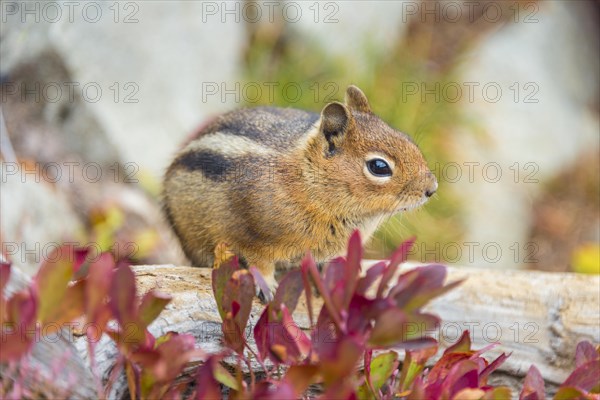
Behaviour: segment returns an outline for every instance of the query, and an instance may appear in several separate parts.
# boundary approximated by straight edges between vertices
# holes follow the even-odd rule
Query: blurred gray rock
[[[224,25],[219,18],[202,18],[207,14],[204,2],[102,2],[78,3],[72,7],[72,19],[66,4],[57,2],[62,17],[56,18],[56,7],[46,7],[43,2],[29,3],[30,10],[38,7],[39,23],[35,19],[36,15],[22,15],[22,8],[27,5],[23,2],[3,4],[2,45],[0,52],[0,67],[3,77],[9,76],[13,68],[51,49],[63,60],[91,112],[95,115],[111,141],[117,146],[122,162],[134,162],[160,178],[172,154],[184,138],[211,113],[226,110],[234,105],[223,103],[219,96],[209,99],[203,97],[203,82],[231,83],[236,81],[243,39],[243,22]],[[7,10],[13,4],[20,8]]]
[[[572,2],[551,1],[539,3],[539,7],[522,12],[520,18],[530,17],[530,23],[510,24],[486,38],[464,61],[465,69],[461,76],[462,82],[474,82],[479,84],[475,91],[475,102],[463,101],[467,112],[487,137],[463,131],[457,139],[463,176],[453,187],[467,205],[467,235],[465,242],[479,243],[479,248],[470,259],[466,253],[461,261],[464,264],[505,268],[522,266],[528,261],[535,264],[536,243],[527,243],[528,231],[532,217],[531,204],[543,188],[543,183],[574,162],[584,154],[597,154],[600,144],[600,128],[598,104],[600,81],[600,45],[597,30],[597,6],[590,2]],[[474,182],[468,182],[465,162],[480,163],[474,167]],[[498,163],[502,177],[495,183],[497,166],[489,165],[486,172],[483,168],[489,163]],[[490,84],[487,100],[481,92],[485,84]],[[486,256],[481,250],[487,243],[490,253]],[[494,248],[502,249],[500,257],[495,257]],[[497,95],[492,85],[502,89],[501,95]]]
[[[37,171],[32,165],[26,166],[21,164],[1,162],[0,167],[0,211],[1,217],[0,230],[2,234],[1,251],[17,266],[26,274],[30,276],[34,275],[41,262],[51,254],[61,243],[74,241],[82,244],[83,234],[83,227],[64,192],[57,190],[56,186],[46,182],[42,178],[42,171]]]

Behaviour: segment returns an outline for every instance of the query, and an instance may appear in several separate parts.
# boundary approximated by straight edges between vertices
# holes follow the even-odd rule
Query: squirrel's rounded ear
[[[357,86],[351,85],[347,88],[345,101],[348,107],[353,110],[367,113],[371,113],[371,109],[367,97]]]
[[[352,122],[352,117],[348,109],[344,104],[337,102],[333,102],[326,105],[322,111],[321,116],[321,124],[320,128],[325,138],[329,144],[329,152],[334,152],[336,147],[338,147],[341,143],[345,134]]]

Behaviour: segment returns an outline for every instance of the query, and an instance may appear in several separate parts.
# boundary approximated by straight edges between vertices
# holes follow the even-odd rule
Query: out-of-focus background
[[[447,1],[238,1],[88,1],[82,2],[2,1],[0,33],[1,107],[2,111],[0,221],[2,254],[29,273],[59,244],[66,241],[111,251],[136,263],[186,263],[160,214],[161,175],[182,142],[214,115],[241,106],[272,104],[319,111],[328,101],[342,100],[346,86],[352,82],[363,89],[377,114],[394,127],[411,135],[422,149],[440,183],[439,191],[423,209],[391,218],[369,245],[369,257],[384,257],[407,236],[418,236],[412,260],[498,268],[517,268],[598,273],[600,254],[600,190],[599,53],[600,3],[593,1]]]

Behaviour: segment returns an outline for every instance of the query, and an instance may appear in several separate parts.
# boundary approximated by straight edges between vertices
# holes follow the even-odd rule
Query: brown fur
[[[296,261],[310,249],[318,261],[324,261],[343,252],[348,239],[354,229],[360,229],[366,241],[381,220],[405,208],[419,206],[436,190],[437,184],[417,146],[405,135],[391,128],[371,112],[368,101],[360,89],[350,85],[346,95],[346,104],[336,103],[327,104],[320,115],[289,109],[258,108],[234,111],[218,118],[180,152],[167,171],[165,178],[164,203],[165,211],[187,255],[196,267],[212,267],[215,245],[225,242],[250,265],[256,265],[273,284],[274,263],[280,261]],[[380,154],[395,164],[392,177],[383,185],[372,180],[365,171],[365,156],[370,153]]]

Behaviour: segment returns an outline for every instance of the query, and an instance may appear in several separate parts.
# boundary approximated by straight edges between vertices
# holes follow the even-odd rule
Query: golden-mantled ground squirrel
[[[320,114],[289,108],[258,107],[236,110],[220,116],[201,131],[195,139],[179,152],[166,173],[164,185],[164,209],[188,258],[198,267],[212,267],[216,245],[225,242],[244,264],[256,266],[271,286],[275,288],[274,267],[277,262],[297,262],[309,249],[317,261],[325,261],[343,253],[351,233],[358,228],[364,241],[370,237],[382,221],[395,213],[422,205],[437,190],[437,181],[429,169],[420,150],[408,136],[390,127],[372,112],[366,96],[356,85],[347,88],[345,104],[334,102],[326,105]]]

